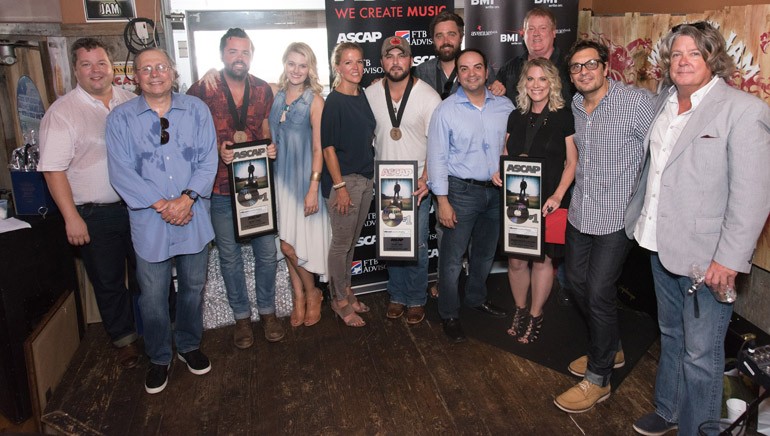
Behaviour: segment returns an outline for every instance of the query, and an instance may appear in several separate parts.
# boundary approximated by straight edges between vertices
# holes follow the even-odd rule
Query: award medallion
[[[397,141],[401,139],[402,135],[401,129],[397,127],[393,127],[390,132],[390,136],[392,139]]]
[[[245,131],[241,131],[239,130],[234,133],[233,137],[233,141],[236,143],[241,143],[246,142],[248,138],[246,133]]]

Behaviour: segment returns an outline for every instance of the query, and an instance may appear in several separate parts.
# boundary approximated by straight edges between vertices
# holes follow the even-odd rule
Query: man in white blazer
[[[718,301],[711,292],[723,293],[734,286],[736,274],[749,272],[756,242],[770,211],[770,109],[762,100],[731,87],[725,82],[735,67],[726,52],[724,39],[718,31],[705,21],[675,27],[664,39],[661,50],[662,70],[674,85],[663,90],[658,98],[656,116],[645,140],[647,151],[644,165],[625,215],[626,233],[650,251],[661,335],[661,354],[655,388],[655,410],[634,422],[634,430],[645,435],[661,435],[678,427],[681,435],[695,435],[703,422],[720,419],[724,360],[723,342],[732,311],[732,304]],[[705,272],[705,284],[693,293],[688,292],[694,282],[690,277],[694,268]]]

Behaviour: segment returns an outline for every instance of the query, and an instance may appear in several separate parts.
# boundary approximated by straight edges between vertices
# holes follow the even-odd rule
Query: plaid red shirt
[[[231,115],[228,107],[226,95],[222,88],[224,85],[220,74],[216,78],[217,88],[212,91],[207,91],[204,83],[200,80],[193,84],[186,93],[195,96],[204,101],[211,111],[217,136],[217,143],[219,147],[224,141],[233,141],[233,136],[236,130],[235,121]],[[274,96],[270,87],[266,82],[252,75],[248,75],[250,91],[245,129],[248,142],[271,137],[268,129],[263,129],[263,121],[268,119]],[[213,190],[215,194],[230,195],[229,179],[227,167],[220,158]],[[238,113],[240,113],[240,106],[238,106]]]

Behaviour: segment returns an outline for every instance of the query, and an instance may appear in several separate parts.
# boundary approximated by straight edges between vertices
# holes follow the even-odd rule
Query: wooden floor
[[[196,377],[175,359],[167,388],[161,394],[147,395],[143,388],[146,360],[135,370],[118,370],[106,336],[100,324],[89,326],[82,345],[59,388],[50,401],[46,421],[60,431],[73,434],[139,435],[322,434],[378,434],[431,435],[435,434],[524,435],[631,435],[633,419],[652,410],[653,383],[659,346],[657,342],[610,398],[585,414],[569,415],[554,407],[553,398],[579,381],[475,340],[456,345],[448,344],[439,324],[429,323],[409,327],[403,318],[395,321],[385,319],[386,293],[378,293],[361,297],[373,310],[363,316],[369,325],[363,328],[349,328],[333,317],[328,305],[324,305],[323,319],[317,326],[292,329],[285,318],[286,340],[271,345],[262,338],[261,324],[254,324],[257,340],[252,348],[238,351],[231,343],[232,326],[204,332],[202,348],[212,360],[212,372]]]

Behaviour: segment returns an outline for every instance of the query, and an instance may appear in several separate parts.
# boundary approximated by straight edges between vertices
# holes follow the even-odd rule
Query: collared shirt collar
[[[147,103],[145,98],[140,94],[137,100],[136,113],[139,114],[148,111],[152,111],[152,110]],[[173,109],[178,109],[183,110],[187,107],[179,100],[177,92],[172,92],[171,97],[172,101],[168,111],[169,112]]]
[[[612,79],[607,78],[607,82],[609,83],[607,92],[600,101],[601,105],[603,100],[608,102],[605,104],[611,104],[611,98],[614,93],[617,86],[618,86],[618,82]],[[579,105],[580,109],[584,109],[584,100],[585,98],[582,93],[576,92],[573,98],[573,102]]]
[[[102,100],[94,96],[89,93],[77,83],[74,91],[76,92],[92,104],[102,106],[104,106]],[[109,104],[110,108],[112,108],[118,104],[119,104],[116,100],[117,93],[115,91],[116,85],[111,85],[113,92]]]
[[[459,104],[466,103],[470,103],[470,101],[462,86],[458,86],[456,93],[455,91],[456,99],[456,103]],[[485,105],[487,100],[494,100],[498,98],[493,94],[485,87]]]
[[[690,111],[695,110],[708,93],[715,85],[719,80],[723,80],[719,76],[715,75],[707,84],[696,91],[692,93],[690,97],[691,107]],[[669,88],[669,96],[667,100],[669,104],[678,104],[678,91],[675,85]]]

